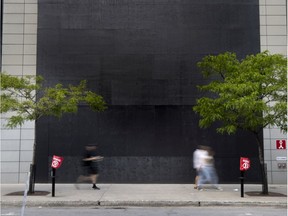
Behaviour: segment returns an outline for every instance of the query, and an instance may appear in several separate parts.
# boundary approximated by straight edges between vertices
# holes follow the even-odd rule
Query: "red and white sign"
[[[281,151],[281,149],[285,150],[286,148],[286,140],[276,140],[276,149],[280,149]]]
[[[56,169],[60,167],[64,159],[63,157],[53,155],[51,167]]]
[[[245,171],[249,169],[250,167],[250,159],[248,158],[241,157],[240,160],[240,171]]]

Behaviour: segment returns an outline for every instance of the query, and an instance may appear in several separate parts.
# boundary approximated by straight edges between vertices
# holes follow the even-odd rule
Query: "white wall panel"
[[[12,75],[18,76],[29,75],[36,75],[37,39],[37,10],[38,12],[37,0],[4,0],[3,13],[2,52],[2,70]],[[1,160],[2,166],[1,179],[1,183],[24,183],[27,178],[27,174],[32,158],[32,152],[34,140],[34,122],[26,122],[22,127],[18,127],[15,129],[6,129],[2,124],[6,122],[5,118],[9,118],[12,114],[8,113],[1,116]]]
[[[272,54],[281,54],[287,56],[287,0],[259,0],[260,8],[259,7],[260,14],[260,25],[261,51],[268,50]],[[286,163],[287,165],[287,160],[281,161],[276,161],[277,157],[283,157],[287,156],[287,151],[283,150],[276,150],[276,139],[287,139],[287,134],[283,134],[280,129],[274,126],[269,126],[263,130],[264,136],[264,158],[267,165],[268,173],[268,179],[269,183],[280,184],[287,184],[287,169],[278,169],[278,163]]]

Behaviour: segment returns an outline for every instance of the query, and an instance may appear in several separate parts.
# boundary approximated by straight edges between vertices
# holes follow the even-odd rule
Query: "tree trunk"
[[[36,171],[36,162],[35,164],[36,158],[36,126],[37,120],[35,120],[34,127],[34,139],[33,150],[32,163],[30,165],[30,174],[29,185],[29,189],[28,193],[31,194],[33,194],[35,191],[35,187]]]
[[[34,194],[35,190],[35,185],[36,169],[36,165],[32,163],[30,165],[30,174],[29,185],[29,189],[28,193],[30,194]]]
[[[260,138],[258,133],[255,133],[256,139],[257,139],[258,149],[258,153],[260,165],[261,172],[262,178],[262,194],[267,195],[268,195],[268,184],[266,168],[266,164],[264,162],[264,157],[263,144]]]

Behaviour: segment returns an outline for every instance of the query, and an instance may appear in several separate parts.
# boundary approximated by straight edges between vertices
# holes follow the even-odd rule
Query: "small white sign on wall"
[[[278,161],[282,160],[286,161],[287,159],[287,157],[276,157],[277,162]]]

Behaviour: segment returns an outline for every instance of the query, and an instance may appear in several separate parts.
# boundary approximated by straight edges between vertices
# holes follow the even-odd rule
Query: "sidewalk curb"
[[[81,190],[76,190],[73,184],[59,184],[57,188],[57,196],[51,198],[51,194],[44,196],[28,196],[26,202],[26,207],[53,207],[57,208],[66,207],[113,208],[130,207],[202,207],[207,206],[249,207],[254,207],[254,206],[287,208],[287,185],[270,185],[270,192],[280,194],[284,196],[252,196],[246,195],[240,198],[239,185],[233,184],[222,184],[223,191],[217,191],[208,189],[201,192],[195,190],[192,184],[104,184],[100,185],[101,191],[91,190],[90,185],[82,186]],[[6,195],[14,192],[23,190],[24,185],[7,184],[1,186],[2,191],[0,204],[4,207],[9,206],[14,206],[21,207],[23,204],[23,195]],[[261,185],[246,185],[246,191],[261,191]],[[40,184],[36,186],[43,191],[51,191],[51,184]]]
[[[191,207],[214,206],[229,206],[234,207],[232,206],[239,207],[245,206],[280,207],[287,208],[287,203],[283,202],[272,202],[268,201],[262,202],[254,202],[252,203],[248,201],[239,201],[235,202],[231,201],[200,201],[202,200],[196,201],[147,201],[144,200],[140,201],[98,201],[100,200],[94,201],[84,201],[78,200],[80,201],[48,201],[50,202],[42,201],[37,202],[33,201],[27,201],[26,206],[29,207],[118,207],[122,206],[133,207]],[[22,206],[22,201],[5,201],[1,200],[1,206],[13,206],[18,207]]]
[[[175,207],[186,207],[190,206],[191,207],[212,206],[262,206],[287,207],[287,203],[282,202],[284,203],[267,202],[253,202],[255,203],[247,202],[243,201],[243,202],[220,201],[202,201],[198,200],[200,201],[119,201],[104,201],[100,202],[100,206],[133,206],[138,207],[136,206],[147,207],[166,207],[170,206]]]

